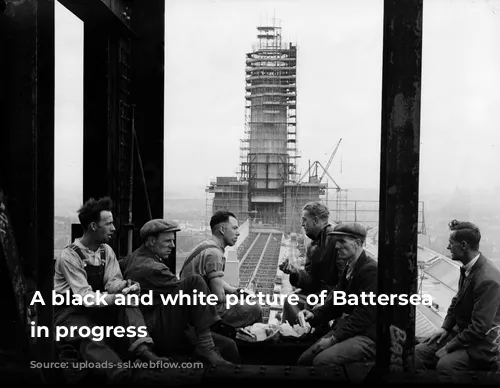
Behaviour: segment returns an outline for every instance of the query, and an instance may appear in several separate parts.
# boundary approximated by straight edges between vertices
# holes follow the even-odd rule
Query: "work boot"
[[[221,355],[219,351],[216,347],[210,348],[203,348],[197,347],[195,350],[195,356],[203,361],[207,362],[208,364],[223,365],[234,365],[234,364],[224,359]]]
[[[73,385],[80,383],[83,380],[89,375],[89,370],[85,368],[79,368],[78,364],[81,360],[80,361],[78,350],[71,344],[65,344],[60,347],[59,353],[59,360],[63,363],[67,363],[68,367],[62,369],[62,373],[66,383]]]
[[[135,356],[139,359],[144,362],[150,362],[154,363],[159,362],[168,362],[172,361],[168,358],[164,357],[160,357],[158,356],[153,352],[148,344],[143,343],[138,346],[134,353]]]

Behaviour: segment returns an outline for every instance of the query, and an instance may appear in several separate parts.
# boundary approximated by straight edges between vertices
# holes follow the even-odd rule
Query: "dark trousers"
[[[475,370],[493,370],[497,369],[496,362],[479,360],[470,357],[466,349],[460,349],[452,352],[438,359],[435,354],[438,350],[444,346],[454,338],[457,334],[453,333],[437,344],[436,339],[430,343],[420,343],[415,348],[415,365],[416,369],[432,370],[435,369],[439,371],[462,370],[462,371]]]
[[[262,307],[259,305],[257,299],[255,305],[245,304],[240,304],[238,301],[238,304],[231,306],[227,309],[225,302],[217,306],[217,310],[223,322],[235,328],[241,328],[252,325],[257,322],[262,322]]]
[[[288,297],[284,302],[283,309],[282,322],[284,323],[287,321],[292,326],[297,323],[297,315],[301,310],[308,309],[312,309],[313,306],[306,303],[307,295],[302,293],[295,293],[298,297],[298,301],[296,305],[293,305],[288,302]]]
[[[328,365],[337,367],[341,367],[351,363],[363,361],[370,361],[374,360],[376,351],[376,345],[373,340],[365,336],[354,336],[336,344],[315,355],[311,352],[313,348],[319,340],[304,352],[300,357],[298,361],[298,365]],[[329,332],[325,337],[332,335]]]
[[[192,304],[194,305],[182,304],[164,305],[161,303],[154,306],[142,306],[145,320],[149,331],[155,343],[155,348],[158,352],[166,355],[180,351],[184,352],[189,348],[193,346],[193,335],[189,335],[190,326],[194,331],[194,337],[210,328],[221,319],[217,312],[216,307],[208,304]],[[174,293],[182,290],[183,294],[193,295],[193,290],[196,289],[198,293],[203,292],[206,296],[211,292],[203,279],[200,275],[194,275],[186,278],[180,282]]]
[[[86,327],[90,329],[99,326],[130,327],[134,327],[137,333],[137,328],[141,326],[147,327],[143,316],[139,308],[133,307],[116,306],[89,308],[85,307],[67,306],[61,308],[57,308],[54,314],[55,326],[65,326],[70,334],[71,327]],[[78,334],[78,330],[75,330],[74,335],[65,337],[55,344],[60,349],[66,344],[70,344],[80,351],[81,357],[86,361],[96,363],[101,363],[105,362],[117,364],[126,359],[131,359],[132,354],[141,343],[148,343],[152,344],[153,340],[150,336],[142,337],[136,336],[127,338],[126,334],[121,337],[107,337],[105,330],[102,334],[104,338],[101,340],[92,340],[93,336],[83,337]],[[106,373],[110,379],[114,379],[117,373],[120,373],[119,368],[105,368]]]

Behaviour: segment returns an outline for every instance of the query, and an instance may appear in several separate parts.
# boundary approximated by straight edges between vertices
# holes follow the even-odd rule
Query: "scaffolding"
[[[284,184],[295,180],[296,174],[297,141],[296,102],[296,79],[297,49],[295,45],[284,43],[281,34],[281,27],[271,26],[257,27],[258,43],[253,46],[253,51],[246,54],[245,133],[242,149],[241,178],[248,181],[250,211],[254,214],[256,219],[265,224],[282,225],[283,221],[280,209],[285,202]]]
[[[248,218],[248,186],[247,182],[238,180],[237,177],[217,177],[215,181],[209,184],[206,189],[206,194],[211,193],[215,194],[211,201],[211,208],[210,210],[212,213],[218,210],[224,209],[234,213],[238,218],[243,220]],[[207,220],[209,217],[209,207],[208,194],[207,197]]]
[[[297,46],[283,41],[281,28],[274,25],[257,27],[257,42],[252,47],[252,51],[246,54],[245,117],[244,135],[240,142],[240,169],[237,177],[219,178],[208,186],[207,193],[213,193],[212,212],[222,209],[230,210],[242,218],[251,218],[254,224],[270,225],[288,232],[300,229],[301,208],[308,201],[318,200],[323,186],[315,182],[299,186],[296,162],[300,156],[297,146],[297,86],[296,81],[297,59]]]
[[[296,162],[300,156],[297,146],[297,86],[296,81],[297,47],[290,43],[283,43],[281,35],[281,27],[271,26],[258,27],[258,42],[252,46],[252,52],[246,54],[245,118],[244,136],[240,141],[240,168],[237,176],[227,177],[218,177],[206,187],[206,227],[208,231],[209,219],[215,211],[224,209],[233,212],[242,223],[247,219],[252,220],[251,225],[264,226],[282,230],[286,233],[300,232],[302,208],[308,202],[319,201],[325,204],[330,212],[330,220],[335,223],[348,222],[360,222],[369,227],[376,227],[378,223],[378,201],[348,201],[348,190],[340,188],[328,171],[329,167],[342,139],[338,142],[325,166],[320,162],[309,163],[309,170],[303,175],[298,177]],[[419,212],[419,233],[425,233],[423,202]]]
[[[325,166],[319,161],[315,161],[311,164],[309,161],[309,169],[298,179],[298,184],[302,184],[307,175],[308,179],[307,182],[310,184],[320,185],[319,198],[315,198],[310,200],[318,200],[324,203],[328,208],[330,212],[330,220],[339,223],[347,221],[347,197],[348,189],[341,189],[329,172],[328,169],[333,159],[342,139],[340,139]],[[329,194],[333,190],[335,191],[335,195]],[[320,169],[324,171],[319,175]],[[331,187],[329,186],[330,182],[334,185]]]

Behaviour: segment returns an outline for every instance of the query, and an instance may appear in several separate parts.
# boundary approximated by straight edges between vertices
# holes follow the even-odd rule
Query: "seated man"
[[[160,219],[156,219],[147,222],[141,229],[140,233],[144,243],[130,255],[123,259],[120,264],[124,275],[140,284],[144,293],[153,292],[153,305],[140,305],[149,330],[159,350],[169,355],[173,352],[182,353],[196,343],[195,354],[209,363],[222,364],[228,363],[225,358],[237,363],[239,362],[239,354],[235,343],[232,339],[212,333],[210,329],[220,320],[216,307],[208,304],[163,304],[161,295],[174,295],[180,293],[194,295],[194,291],[208,295],[210,291],[202,278],[198,275],[190,276],[181,281],[170,270],[162,261],[167,259],[175,246],[174,241],[175,233],[181,229],[174,222]],[[224,357],[219,354],[217,347]]]
[[[451,259],[462,264],[458,292],[451,302],[441,329],[420,344],[415,347],[415,356],[416,368],[444,370],[496,370],[499,353],[500,323],[500,272],[493,263],[481,254],[479,247],[481,236],[479,228],[472,223],[453,220],[449,225],[450,235],[448,248],[451,254]]]
[[[334,292],[344,291],[346,299],[352,294],[356,294],[359,298],[362,292],[377,294],[377,263],[365,253],[363,246],[366,236],[366,231],[362,225],[355,223],[338,224],[332,233],[337,236],[336,243],[339,258],[345,260],[346,266],[337,287],[328,296],[324,304],[312,310],[302,310],[299,315],[303,315],[305,320],[310,322],[314,326],[332,319],[342,317],[328,334],[324,336],[301,355],[298,361],[298,365],[329,365],[339,367],[355,362],[374,359],[376,350],[376,306],[359,304],[355,305],[343,304],[345,305],[333,304]]]
[[[84,231],[83,237],[64,249],[55,261],[54,290],[57,294],[77,295],[82,298],[91,296],[95,297],[97,291],[107,294],[104,299],[107,305],[90,303],[82,306],[66,305],[54,306],[54,314],[55,326],[65,326],[69,332],[71,326],[92,328],[96,326],[119,326],[133,328],[137,335],[130,337],[114,337],[101,340],[92,340],[93,336],[83,337],[76,331],[55,344],[60,350],[60,358],[68,354],[67,349],[76,349],[72,353],[80,354],[85,361],[97,363],[114,363],[115,368],[105,368],[108,379],[115,382],[128,381],[132,376],[130,369],[118,368],[123,357],[127,357],[127,351],[144,361],[161,361],[151,350],[154,342],[149,335],[141,337],[139,329],[146,331],[146,324],[139,308],[132,306],[115,306],[116,296],[133,283],[123,279],[115,254],[108,244],[114,233],[113,217],[111,211],[113,202],[107,197],[98,200],[91,198],[78,210],[78,216]],[[71,373],[72,369],[64,369],[67,378],[79,378]],[[72,356],[72,359],[61,359],[61,361],[78,361],[78,357]]]
[[[212,234],[211,238],[201,243],[191,251],[186,260],[180,273],[180,278],[185,279],[194,274],[201,275],[210,288],[211,292],[217,296],[218,300],[217,310],[223,322],[235,328],[245,327],[262,321],[262,308],[256,301],[255,305],[237,303],[228,309],[226,307],[225,294],[236,294],[241,295],[242,288],[231,286],[223,279],[226,260],[224,256],[226,246],[234,246],[239,235],[238,228],[238,221],[233,213],[226,211],[218,211],[211,217],[210,224]]]
[[[337,258],[335,247],[335,235],[329,234],[334,228],[329,222],[329,210],[325,205],[319,202],[310,202],[304,206],[302,213],[302,226],[306,234],[311,240],[306,252],[306,260],[304,269],[300,269],[291,263],[287,259],[280,265],[280,269],[286,274],[290,275],[289,280],[292,286],[301,289],[297,294],[299,300],[296,305],[292,305],[286,299],[283,308],[283,313],[282,322],[288,321],[292,325],[297,323],[297,315],[300,310],[305,309],[311,309],[315,306],[307,305],[306,300],[307,296],[311,294],[320,294],[324,291],[330,292],[337,285],[339,278],[339,273],[341,273],[344,267],[344,263]]]

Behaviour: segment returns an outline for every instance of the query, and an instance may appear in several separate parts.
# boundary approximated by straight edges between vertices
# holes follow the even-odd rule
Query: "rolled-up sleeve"
[[[95,301],[95,297],[96,294],[92,289],[88,282],[86,272],[82,263],[79,257],[73,255],[67,251],[63,251],[60,257],[56,262],[55,266],[56,273],[56,277],[64,279],[63,282],[68,285],[61,284],[60,286],[56,284],[54,288],[56,292],[63,293],[68,286],[74,294],[81,296],[85,307],[107,307],[103,304],[85,303],[85,299],[82,298],[89,294],[95,296],[90,300]],[[104,298],[108,305],[112,304],[113,295],[109,295]]]
[[[119,263],[114,252],[110,247],[106,246],[106,262],[103,281],[105,285],[105,290],[110,293],[113,294],[121,292],[126,285],[126,283],[123,278]]]
[[[209,281],[214,278],[219,277],[224,277],[224,259],[222,254],[218,250],[214,249],[207,249],[204,256],[204,268],[205,272],[206,280]]]

